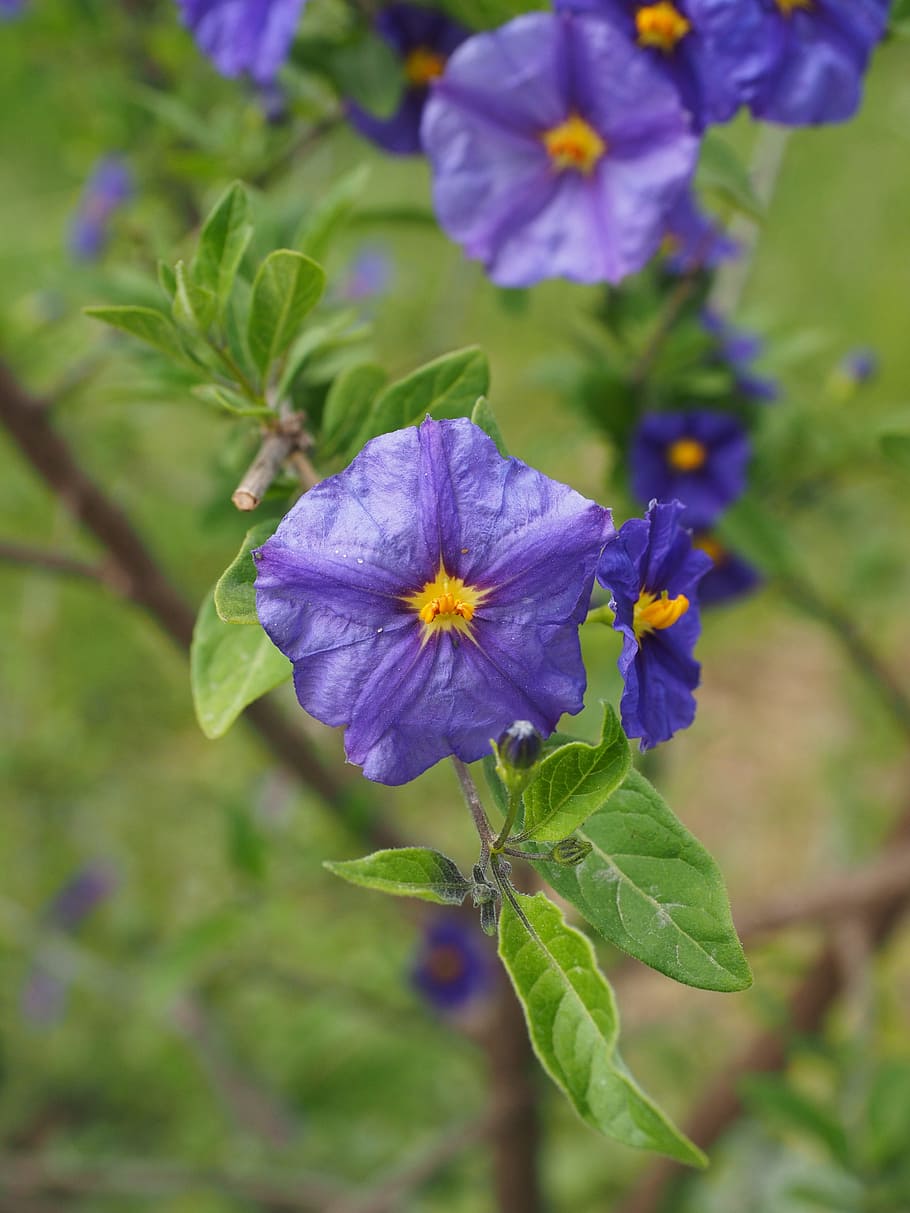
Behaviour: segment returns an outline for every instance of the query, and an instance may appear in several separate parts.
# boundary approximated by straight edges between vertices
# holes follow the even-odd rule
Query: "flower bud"
[[[550,857],[552,862],[565,866],[574,867],[581,863],[593,849],[592,844],[573,835],[556,843],[552,849]]]
[[[541,735],[531,723],[524,720],[515,722],[501,734],[497,742],[499,757],[502,764],[517,770],[527,770],[534,766],[540,757],[543,741]]]

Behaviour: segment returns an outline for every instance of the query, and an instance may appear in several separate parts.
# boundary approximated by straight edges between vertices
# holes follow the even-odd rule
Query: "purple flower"
[[[863,79],[872,49],[884,35],[890,0],[761,0],[764,22],[754,42],[751,71],[754,80],[747,88],[749,106],[756,117],[788,125],[798,126],[848,120],[860,105]]]
[[[425,931],[412,973],[413,984],[422,996],[436,1009],[445,1012],[461,1011],[469,1004],[488,993],[492,985],[492,975],[489,952],[478,929],[454,918],[437,919]]]
[[[431,83],[443,74],[449,55],[468,37],[469,31],[439,12],[405,3],[391,5],[380,12],[376,22],[377,31],[401,59],[406,84],[397,112],[386,118],[378,118],[352,103],[347,106],[352,123],[364,136],[388,151],[397,154],[415,154],[421,152],[420,125]]]
[[[24,5],[24,0],[0,0],[0,21],[11,20],[21,15]]]
[[[707,555],[712,562],[712,566],[705,574],[699,584],[698,595],[701,606],[715,605],[748,595],[762,584],[763,579],[759,570],[735,553],[725,547],[709,533],[697,532],[693,537],[693,546]]]
[[[703,268],[711,270],[724,261],[736,259],[740,252],[740,244],[730,237],[722,226],[700,210],[692,192],[687,190],[679,199],[670,212],[667,218],[663,247],[667,254],[665,266],[673,274],[691,274]]]
[[[47,907],[46,914],[48,921],[59,929],[73,931],[93,909],[107,899],[119,884],[115,873],[108,867],[100,863],[90,863],[81,869],[68,881],[64,884]]]
[[[708,308],[701,313],[702,327],[716,339],[716,361],[728,366],[733,374],[736,387],[743,396],[752,401],[761,403],[775,401],[780,396],[777,381],[757,373],[752,366],[753,361],[760,356],[764,348],[764,343],[760,337],[748,331],[735,328],[722,317]]]
[[[857,386],[867,382],[877,375],[879,367],[879,356],[873,348],[861,347],[851,351],[843,357],[838,370],[840,376],[847,381],[850,386]]]
[[[721,123],[730,119],[743,101],[741,75],[743,59],[748,56],[763,24],[759,0],[659,0],[649,3],[638,0],[557,0],[557,10],[581,12],[603,17],[622,31],[662,74],[672,81],[699,130],[709,123]]]
[[[577,629],[586,613],[597,557],[612,528],[608,511],[514,459],[502,459],[492,441],[467,419],[432,421],[380,436],[368,443],[346,470],[322,482],[299,500],[264,547],[258,550],[257,604],[260,621],[275,644],[293,661],[297,697],[307,711],[330,726],[346,725],[345,753],[370,779],[389,784],[403,784],[449,754],[471,762],[490,752],[490,741],[517,719],[527,719],[547,736],[563,713],[581,710],[585,680]]]
[[[545,278],[561,276],[584,282],[617,281],[642,267],[659,247],[669,211],[693,174],[698,145],[677,92],[645,55],[635,55],[626,36],[601,19],[531,12],[497,30],[472,37],[457,50],[431,93],[421,133],[434,173],[434,203],[442,227],[474,257],[483,261],[493,281],[507,287],[527,286]]]
[[[667,501],[677,499],[686,507],[685,522],[689,527],[710,527],[724,509],[740,496],[745,487],[747,467],[751,452],[748,437],[740,422],[730,414],[701,410],[683,412],[656,412],[643,415],[633,436],[630,451],[632,491],[642,502],[654,498]]]
[[[362,245],[348,266],[338,288],[338,296],[346,301],[355,302],[364,301],[388,291],[395,271],[392,260],[384,245]]]
[[[69,982],[53,974],[38,961],[31,968],[19,999],[20,1013],[23,1019],[36,1029],[47,1028],[60,1019],[65,1011],[69,986]]]
[[[612,592],[611,608],[615,611],[614,628],[623,634],[623,647],[618,663],[625,685],[620,707],[623,727],[629,737],[639,737],[642,751],[671,738],[676,731],[691,725],[695,712],[694,690],[699,682],[700,668],[692,654],[699,634],[698,581],[712,566],[707,554],[693,549],[691,535],[679,523],[684,509],[680,502],[661,503],[652,501],[644,518],[627,521],[605,546],[597,571],[597,579]]]
[[[72,256],[81,260],[93,260],[100,256],[107,244],[110,232],[110,221],[116,210],[129,200],[133,192],[132,176],[126,163],[119,156],[108,156],[98,162],[85,184],[70,228],[69,246]]]
[[[288,56],[305,0],[177,0],[184,24],[191,30],[200,49],[211,59],[219,73],[230,78],[246,74],[259,84],[266,84],[272,81]]]

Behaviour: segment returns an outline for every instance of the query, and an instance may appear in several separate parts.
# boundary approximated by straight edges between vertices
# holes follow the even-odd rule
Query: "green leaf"
[[[470,28],[478,30],[495,28],[526,12],[539,10],[545,7],[542,3],[529,3],[525,0],[443,0],[442,7],[454,18]]]
[[[910,433],[901,433],[895,432],[882,435],[880,439],[880,448],[884,456],[901,468],[906,471],[910,471]]]
[[[212,291],[195,283],[191,277],[183,261],[178,261],[175,267],[175,275],[176,291],[173,299],[172,308],[173,317],[180,326],[194,332],[206,333],[213,321],[216,313],[216,299]]]
[[[538,860],[533,865],[562,897],[566,899],[610,942],[657,970],[685,984],[722,992],[740,991],[751,985],[751,974],[734,927],[722,876],[712,857],[680,823],[651,784],[633,768],[620,789],[575,832],[592,845],[592,852],[578,867],[568,868]]]
[[[170,318],[163,313],[152,308],[128,305],[92,307],[84,309],[86,315],[134,336],[182,362],[187,360],[177,329]]]
[[[375,401],[358,439],[358,446],[375,436],[421,422],[427,413],[437,419],[470,416],[479,397],[485,395],[489,386],[489,369],[487,357],[478,347],[470,347],[443,356],[429,363],[389,386]]]
[[[748,169],[728,143],[710,131],[703,139],[696,180],[698,186],[717,195],[721,201],[758,221],[764,218],[764,207],[754,188]]]
[[[754,1111],[763,1116],[773,1125],[777,1125],[789,1136],[794,1131],[821,1143],[838,1163],[850,1167],[850,1148],[844,1127],[826,1106],[796,1089],[788,1079],[777,1076],[750,1074],[741,1079],[740,1089],[748,1106]]]
[[[206,403],[225,410],[233,415],[250,417],[275,419],[275,412],[265,404],[258,405],[239,393],[219,385],[205,384],[191,387],[192,394]]]
[[[494,441],[500,454],[505,458],[509,457],[502,433],[492,408],[485,396],[480,396],[476,402],[470,416],[472,422],[480,428]]]
[[[514,894],[523,919],[508,899],[504,900],[500,921],[500,954],[524,1009],[534,1050],[549,1075],[565,1093],[581,1117],[594,1128],[629,1146],[657,1151],[687,1164],[704,1165],[706,1160],[700,1150],[686,1139],[638,1086],[617,1055],[619,1020],[612,989],[597,968],[591,941],[565,923],[559,911],[541,892],[532,897]]]
[[[160,259],[157,264],[157,275],[159,284],[167,297],[169,302],[172,302],[176,291],[176,277],[174,269],[167,263]]]
[[[592,813],[604,806],[610,796],[622,783],[630,769],[631,757],[628,740],[612,707],[604,704],[605,712],[601,742],[595,746],[577,742],[563,746],[544,759],[524,796],[525,809],[523,834],[540,841],[559,841],[576,831]]]
[[[264,377],[276,359],[285,352],[297,335],[303,319],[321,297],[325,283],[325,273],[318,264],[302,254],[289,250],[277,250],[269,255],[260,267],[254,280],[248,328],[249,348],[254,361]]]
[[[231,292],[237,271],[253,234],[248,196],[242,184],[236,181],[223,194],[208,216],[202,228],[196,253],[191,266],[192,277],[196,284],[211,292],[215,301],[217,318],[222,315]]]
[[[194,631],[191,652],[191,684],[196,715],[203,733],[212,740],[223,736],[246,706],[291,677],[292,666],[261,629],[231,626],[223,622],[217,614],[213,596],[209,594],[201,608]]]
[[[258,624],[254,587],[257,571],[251,553],[253,549],[262,545],[274,533],[278,524],[277,519],[259,523],[248,530],[237,555],[216,583],[214,597],[216,611],[222,621],[229,624]]]
[[[368,363],[346,369],[333,383],[328,393],[324,407],[319,447],[320,454],[325,457],[348,450],[364,423],[364,419],[378,393],[385,384],[387,376],[382,368]]]
[[[417,846],[379,851],[361,859],[338,862],[325,861],[323,866],[336,875],[356,885],[398,896],[406,896],[443,905],[460,905],[473,885],[462,876],[454,861],[434,850]]]
[[[380,118],[391,116],[400,103],[405,81],[401,61],[387,41],[372,32],[365,33],[343,46],[330,48],[324,60],[324,68],[339,88],[339,92]]]
[[[318,261],[326,255],[334,237],[351,219],[355,206],[365,190],[370,174],[370,165],[363,164],[340,177],[309,211],[304,215],[293,241],[295,248]]]

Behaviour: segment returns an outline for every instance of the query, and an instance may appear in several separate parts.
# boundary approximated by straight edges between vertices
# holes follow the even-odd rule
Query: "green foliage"
[[[172,305],[173,318],[179,326],[191,332],[206,333],[214,320],[217,308],[216,294],[205,286],[198,283],[193,279],[183,261],[178,261],[174,270],[176,287]]]
[[[885,457],[905,471],[910,471],[910,433],[893,432],[882,435],[880,439],[880,448]]]
[[[318,453],[323,457],[330,457],[337,454],[354,452],[350,449],[377,395],[388,378],[383,368],[370,364],[361,364],[344,370],[330,387],[324,406]]]
[[[541,892],[532,897],[515,894],[519,912],[508,900],[503,904],[500,922],[500,954],[524,1008],[532,1043],[542,1065],[570,1100],[581,1117],[594,1128],[629,1146],[657,1151],[687,1164],[703,1165],[706,1160],[698,1148],[686,1139],[638,1086],[618,1056],[619,1017],[611,988],[597,968],[592,946],[585,937],[565,923],[559,911]]]
[[[456,19],[473,30],[493,29],[526,12],[544,9],[544,4],[528,3],[523,0],[444,0],[442,7]]]
[[[237,417],[252,417],[262,419],[274,419],[274,410],[265,405],[255,404],[247,397],[222,385],[202,384],[191,388],[193,396],[216,408],[222,409]]]
[[[216,584],[214,592],[214,603],[218,616],[225,624],[258,624],[254,585],[257,571],[251,553],[253,549],[262,545],[275,531],[277,524],[274,519],[258,523],[248,530],[237,554]]]
[[[130,305],[98,306],[85,308],[85,314],[142,340],[181,363],[185,363],[187,359],[179,334],[171,320],[161,312],[149,307]]]
[[[378,851],[364,858],[348,861],[325,861],[323,866],[331,872],[353,884],[394,895],[412,897],[442,905],[460,905],[473,886],[460,872],[456,864],[448,857],[435,850],[419,847],[406,847]]]
[[[630,770],[622,786],[575,832],[592,846],[591,854],[575,868],[539,861],[533,864],[555,890],[575,907],[606,939],[655,969],[685,984],[723,992],[743,990],[751,984],[750,971],[734,928],[723,880],[717,865],[700,843],[685,829],[650,783],[635,770]]]
[[[756,220],[761,220],[764,215],[764,208],[755,190],[748,170],[730,144],[715,133],[709,131],[703,138],[696,178],[698,187],[717,196],[720,201]]]
[[[540,765],[533,781],[526,791],[523,836],[541,841],[558,841],[570,835],[594,812],[604,806],[610,796],[623,783],[631,764],[629,745],[613,707],[606,705],[601,741],[596,747],[580,742],[570,743],[551,753]]]
[[[294,240],[294,247],[319,262],[326,255],[333,239],[349,222],[370,178],[370,165],[362,164],[341,176],[319,198],[311,209],[306,212],[299,225]]]
[[[291,677],[292,665],[271,642],[265,632],[258,628],[232,626],[223,622],[217,613],[213,596],[209,594],[204,601],[196,621],[191,648],[191,686],[197,719],[204,734],[211,739],[218,739],[226,733],[246,706]]]
[[[215,316],[220,319],[227,305],[241,261],[253,235],[249,202],[245,188],[240,182],[234,182],[221,197],[204,222],[191,268],[193,281],[200,287],[209,291],[215,300]]]
[[[251,356],[265,379],[276,360],[285,353],[297,335],[303,319],[321,298],[325,284],[325,274],[321,267],[309,257],[291,250],[282,249],[271,252],[260,267],[254,280],[248,326],[248,339]]]
[[[358,445],[377,435],[420,423],[427,414],[437,419],[470,416],[480,396],[485,395],[489,387],[489,365],[485,353],[477,347],[468,348],[441,356],[386,388],[374,402],[358,438]]]
[[[484,431],[495,443],[499,452],[504,458],[508,458],[508,451],[499,425],[493,410],[486,396],[481,396],[477,400],[470,415],[472,422]]]
[[[771,1123],[788,1134],[795,1133],[821,1145],[839,1164],[850,1166],[850,1150],[845,1130],[837,1117],[827,1106],[797,1089],[786,1077],[758,1075],[747,1075],[742,1083],[742,1090],[748,1105]]]
[[[339,47],[331,49],[323,62],[326,69],[342,96],[348,97],[378,117],[388,117],[398,107],[405,82],[400,60],[388,42],[370,31],[363,31],[359,36]]]

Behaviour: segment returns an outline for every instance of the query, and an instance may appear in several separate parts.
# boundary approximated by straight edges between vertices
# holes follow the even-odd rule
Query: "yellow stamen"
[[[544,132],[542,139],[553,166],[558,171],[573,170],[589,175],[607,150],[607,145],[597,132],[580,115],[574,114],[564,122]]]
[[[674,50],[679,41],[691,31],[691,24],[674,5],[666,0],[640,8],[636,14],[636,27],[639,46],[658,49],[668,54]],[[794,0],[799,4],[806,0]],[[793,0],[783,0],[783,2],[793,2]]]
[[[484,592],[466,585],[462,579],[449,576],[441,563],[435,579],[426,583],[420,592],[406,597],[405,601],[414,609],[425,626],[424,641],[435,631],[454,629],[470,636],[471,632],[470,624],[476,609],[482,602],[485,596]]]
[[[776,0],[777,5],[783,15],[789,17],[794,10],[801,9],[808,10],[813,8],[814,5],[813,0]]]
[[[641,641],[642,636],[656,630],[665,630],[677,622],[688,611],[690,603],[686,596],[681,594],[672,599],[665,590],[659,595],[643,590],[633,610],[633,628],[636,638]]]
[[[716,566],[727,559],[728,554],[726,550],[716,539],[708,535],[697,535],[693,537],[693,547],[706,553]]]
[[[708,452],[704,444],[697,440],[689,438],[681,438],[669,444],[666,450],[666,458],[669,465],[677,471],[686,472],[697,471],[707,462]]]
[[[443,73],[446,63],[446,57],[425,47],[420,46],[409,52],[404,61],[404,70],[406,78],[412,86],[422,88],[426,87]]]

